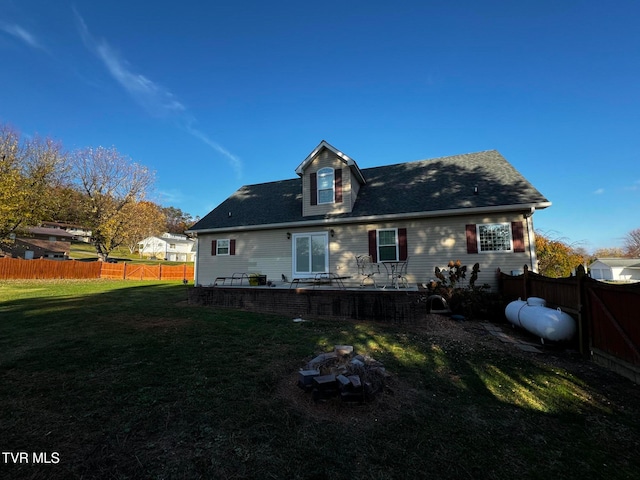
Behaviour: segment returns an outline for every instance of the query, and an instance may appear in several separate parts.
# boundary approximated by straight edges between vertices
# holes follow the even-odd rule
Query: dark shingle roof
[[[367,182],[360,190],[352,212],[327,216],[327,218],[344,219],[382,215],[429,213],[446,210],[521,205],[535,205],[542,209],[549,204],[547,199],[536,189],[496,150],[362,169],[362,173]],[[320,220],[326,216],[302,217],[302,179],[297,179],[243,186],[190,229],[194,231],[278,224]],[[473,194],[476,186],[479,194]]]

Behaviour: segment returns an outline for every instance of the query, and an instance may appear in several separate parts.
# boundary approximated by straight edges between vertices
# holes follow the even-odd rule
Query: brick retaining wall
[[[416,291],[346,290],[281,289],[258,287],[237,288],[211,287],[194,287],[189,289],[189,303],[194,304],[238,309],[256,312],[280,314],[288,316],[306,318],[319,317],[377,321],[399,324],[414,324],[424,319],[426,314],[426,305],[420,302],[421,293]]]

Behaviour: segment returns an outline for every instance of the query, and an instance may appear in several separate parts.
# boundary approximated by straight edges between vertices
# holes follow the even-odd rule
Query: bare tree
[[[640,228],[638,228],[633,230],[628,233],[625,238],[625,248],[627,256],[632,257],[640,257]]]
[[[88,148],[74,152],[72,160],[74,178],[80,191],[85,195],[88,203],[86,224],[92,231],[92,242],[100,259],[105,261],[114,249],[126,242],[130,223],[129,207],[143,200],[154,183],[154,173],[145,167],[132,162],[129,158],[122,155],[114,148],[97,147],[99,148]]]

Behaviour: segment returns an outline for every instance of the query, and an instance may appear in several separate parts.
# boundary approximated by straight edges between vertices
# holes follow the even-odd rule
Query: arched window
[[[320,169],[317,173],[317,194],[318,204],[323,204],[334,203],[335,196],[334,191],[334,169],[327,167]]]

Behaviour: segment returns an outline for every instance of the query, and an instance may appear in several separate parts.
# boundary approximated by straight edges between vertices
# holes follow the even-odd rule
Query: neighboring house
[[[5,248],[6,253],[15,258],[32,259],[37,258],[41,258],[57,260],[65,260],[69,259],[71,245],[72,235],[64,230],[51,228],[39,227],[31,227],[24,233],[12,237],[10,242]]]
[[[165,233],[160,236],[154,236],[148,237],[139,243],[138,248],[141,255],[147,258],[155,258],[163,260],[181,262],[193,262],[195,259],[195,251],[196,245],[194,240],[184,235]]]
[[[82,226],[73,224],[56,222],[42,222],[42,226],[48,228],[55,228],[62,229],[71,234],[74,241],[80,241],[86,243],[90,243],[92,234],[92,231]]]
[[[607,281],[640,282],[640,258],[633,259],[627,258],[599,258],[589,265],[588,270],[592,279]]]
[[[347,277],[356,285],[360,283],[355,256],[369,253],[376,262],[408,259],[407,277],[410,283],[422,283],[434,278],[435,267],[444,268],[450,260],[459,260],[470,267],[477,262],[481,270],[478,282],[496,286],[496,268],[506,271],[521,271],[526,263],[532,271],[537,271],[532,214],[552,204],[496,151],[489,151],[362,169],[349,157],[323,140],[295,170],[299,178],[266,183],[243,186],[188,230],[197,235],[196,285],[212,285],[216,278],[239,272],[259,273],[273,280],[313,277],[318,273],[328,272]]]

